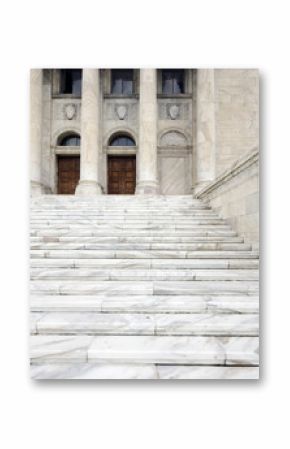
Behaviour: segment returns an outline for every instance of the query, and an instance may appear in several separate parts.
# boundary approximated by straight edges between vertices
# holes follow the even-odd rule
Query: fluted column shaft
[[[42,96],[43,74],[43,69],[31,69],[30,74],[30,171],[31,193],[32,197],[43,194],[43,188],[41,176],[42,138]]]
[[[215,98],[214,75],[214,69],[197,69],[197,89],[196,110],[197,114],[196,123],[196,145],[195,160],[193,160],[193,173],[194,191],[196,192],[205,185],[215,178],[215,142],[216,138],[215,133]]]
[[[80,180],[76,190],[77,195],[95,195],[103,193],[99,182],[99,161],[101,149],[100,128],[100,75],[98,69],[83,69],[82,76],[82,93],[81,116],[81,137],[80,160]]]
[[[140,90],[139,113],[139,146],[137,158],[137,181],[136,194],[153,194],[158,192],[157,159],[157,82],[156,69],[140,69]]]

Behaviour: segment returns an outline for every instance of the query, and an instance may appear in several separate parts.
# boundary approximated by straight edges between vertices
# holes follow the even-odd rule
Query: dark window
[[[113,94],[128,95],[132,95],[133,93],[133,70],[131,69],[115,69],[111,71],[112,76],[111,89],[111,93]]]
[[[162,93],[167,94],[177,94],[184,93],[184,70],[180,69],[172,69],[168,70],[162,70]]]
[[[60,139],[58,145],[63,146],[80,146],[80,136],[76,134],[70,134]]]
[[[123,135],[118,135],[113,137],[110,141],[109,145],[112,146],[135,146],[135,142],[134,139],[129,136],[125,135],[121,134]]]
[[[60,84],[60,93],[63,94],[71,94],[79,96],[81,95],[81,69],[62,69],[61,71]]]

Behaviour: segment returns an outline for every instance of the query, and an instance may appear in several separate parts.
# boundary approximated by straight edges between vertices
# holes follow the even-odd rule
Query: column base
[[[40,183],[35,181],[31,181],[30,184],[30,194],[32,197],[37,196],[39,196],[45,194],[45,190],[43,185]]]
[[[77,186],[75,191],[75,195],[78,196],[90,196],[101,195],[102,193],[102,189],[100,185],[95,181],[80,181]]]
[[[137,184],[135,192],[136,195],[158,195],[159,193],[159,185],[157,182],[153,181],[144,181],[137,183]]]

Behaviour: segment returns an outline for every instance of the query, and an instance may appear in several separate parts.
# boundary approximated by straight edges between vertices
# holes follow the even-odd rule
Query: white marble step
[[[80,197],[72,195],[48,195],[40,197],[35,197],[31,198],[31,203],[39,203],[43,204],[48,203],[58,204],[65,203],[65,204],[72,203],[94,203],[99,204],[102,202],[108,203],[111,202],[123,203],[122,202],[138,203],[143,202],[156,202],[160,203],[169,202],[178,202],[178,204],[184,202],[189,202],[197,204],[202,203],[202,200],[194,198],[191,194],[183,195],[113,195],[101,195],[93,197],[91,196],[86,197],[84,196]]]
[[[125,243],[121,242],[117,243],[113,242],[97,243],[82,243],[60,242],[32,242],[30,246],[32,250],[38,249],[39,250],[114,250],[149,250],[194,251],[219,251],[223,250],[230,251],[251,251],[251,245],[243,243],[212,242],[194,243],[174,243],[170,242],[166,243]]]
[[[108,232],[112,233],[118,230],[122,231],[126,231],[131,234],[137,230],[154,231],[158,231],[162,230],[164,234],[168,231],[193,231],[197,230],[208,231],[227,230],[231,230],[229,225],[225,224],[213,224],[209,223],[205,224],[176,224],[172,223],[164,224],[147,224],[143,223],[135,224],[130,223],[126,224],[122,223],[118,224],[108,223],[100,224],[96,223],[86,224],[80,224],[72,222],[66,222],[64,223],[47,224],[43,223],[34,223],[31,227],[32,230],[64,229],[73,230],[88,230],[95,231],[95,230]]]
[[[94,208],[69,210],[65,209],[61,210],[57,209],[48,210],[40,209],[36,210],[32,208],[30,216],[35,218],[44,217],[54,218],[55,217],[62,217],[66,218],[70,217],[85,218],[89,217],[92,218],[103,216],[115,218],[125,218],[123,217],[132,218],[140,218],[140,210],[130,209],[127,208],[121,209],[115,207],[111,209],[99,209]],[[176,210],[172,208],[165,209],[163,208],[156,209],[144,209],[142,216],[151,218],[153,213],[155,217],[164,218],[175,217],[173,218],[184,217],[192,218],[205,217],[203,218],[212,217],[219,217],[218,214],[211,209],[203,209],[191,210],[187,208],[183,210]]]
[[[220,217],[212,212],[207,214],[197,215],[188,215],[181,213],[177,215],[173,214],[149,212],[145,213],[128,214],[120,212],[117,216],[116,214],[100,213],[93,214],[87,213],[76,215],[78,214],[46,214],[32,213],[30,217],[31,221],[50,221],[55,222],[68,220],[79,221],[97,221],[108,220],[113,222],[124,221],[141,222],[139,221],[149,222],[153,220],[162,222],[179,221],[186,221],[191,222],[208,220],[209,221],[223,221]]]
[[[208,312],[213,313],[238,313],[243,314],[252,313],[258,313],[259,305],[259,300],[258,296],[233,296],[215,295],[209,296],[205,295],[175,296],[170,296],[154,295],[149,296],[139,295],[123,296],[119,295],[113,296],[84,296],[56,295],[42,296],[32,295],[30,298],[30,307],[33,312],[69,312],[73,311],[80,312],[141,313],[204,313]]]
[[[150,364],[154,363],[163,364],[219,365],[224,366],[258,366],[258,337],[202,337],[140,336],[59,336],[55,335],[49,336],[31,336],[31,357],[32,363],[59,363],[67,362],[82,363],[86,362]]]
[[[133,314],[125,313],[121,314],[89,312],[49,312],[40,314],[31,312],[31,333],[43,335],[53,334],[64,335],[77,334],[100,335],[178,335],[186,336],[190,335],[217,336],[258,336],[259,318],[257,314],[228,314],[208,313],[202,314],[198,313],[190,314]]]
[[[140,208],[120,207],[105,208],[103,207],[91,207],[83,208],[80,207],[72,209],[58,209],[54,208],[50,209],[38,208],[39,209],[31,208],[31,216],[46,216],[51,217],[62,216],[66,217],[70,216],[85,217],[90,216],[95,217],[101,215],[108,215],[114,217],[140,217]],[[155,215],[153,216],[164,217],[170,216],[177,217],[197,217],[202,216],[206,217],[211,216],[219,216],[213,209],[209,208],[192,209],[187,206],[182,208],[166,207],[150,208],[148,207],[141,209],[145,217]]]
[[[217,237],[221,236],[226,237],[237,236],[237,233],[228,229],[224,230],[217,229],[215,228],[211,230],[196,230],[198,229],[181,231],[173,230],[141,230],[143,229],[131,230],[129,233],[127,229],[119,230],[114,230],[114,232],[107,230],[108,231],[86,228],[88,229],[70,229],[67,227],[63,229],[46,228],[37,230],[31,229],[31,236],[55,236],[59,237],[64,236],[78,237],[82,236],[89,237],[101,237],[103,236],[108,237],[112,236],[119,237],[144,237],[148,238],[169,237],[181,238],[192,237]]]
[[[64,219],[54,219],[54,220],[45,218],[41,219],[39,218],[31,219],[31,226],[33,227],[41,225],[51,226],[58,225],[65,225],[68,223],[75,226],[77,225],[98,226],[108,226],[113,228],[117,226],[128,227],[126,226],[132,227],[163,226],[170,228],[176,226],[187,226],[206,225],[210,226],[215,225],[224,225],[226,224],[225,220],[213,218],[199,219],[187,219],[183,218],[179,219],[163,219],[153,218],[146,220],[142,217],[138,219],[109,219],[106,217],[99,217],[96,219],[72,219],[68,218]]]
[[[113,379],[173,379],[185,380],[210,379],[233,379],[246,380],[259,378],[259,367],[236,366],[232,367],[216,366],[171,365],[145,364],[93,363],[87,363],[85,362],[76,364],[72,363],[66,363],[56,364],[52,363],[42,364],[33,364],[31,367],[31,377],[36,380],[53,379]]]
[[[29,239],[31,243],[57,243],[61,242],[66,243],[75,243],[79,244],[94,243],[96,244],[101,243],[155,243],[206,243],[211,242],[216,243],[220,242],[229,243],[243,243],[244,239],[241,237],[230,237],[220,236],[214,237],[210,236],[200,237],[191,237],[159,236],[155,237],[141,236],[113,236],[96,236],[92,237],[82,236],[42,236],[33,236]]]
[[[169,269],[165,270],[151,269],[146,270],[134,269],[93,269],[83,268],[45,269],[31,268],[30,273],[31,280],[74,280],[79,279],[80,281],[93,280],[97,281],[114,280],[118,281],[159,280],[166,280],[170,281],[179,280],[239,280],[259,280],[259,270],[245,270],[247,269],[237,270],[229,269],[215,270],[211,269],[207,270],[201,270],[183,269],[175,270]]]
[[[242,295],[247,294],[258,294],[258,289],[259,285],[257,281],[176,281],[106,281],[90,282],[92,281],[80,282],[79,280],[69,281],[63,280],[59,281],[46,279],[41,281],[31,281],[30,284],[31,293],[38,295],[42,294],[47,295],[54,295],[58,294],[69,295],[94,295],[98,294],[117,295],[180,295],[203,294],[209,295],[216,294],[221,294],[225,295],[232,294]]]
[[[68,249],[64,250],[39,250],[35,249],[30,251],[31,258],[50,258],[54,259],[59,258],[63,259],[74,258],[72,259],[83,258],[87,259],[91,258],[95,259],[99,258],[104,259],[108,258],[112,259],[116,258],[121,259],[151,259],[155,258],[160,259],[174,259],[178,258],[183,259],[231,259],[229,258],[238,259],[256,259],[260,256],[257,251],[247,251],[243,250],[239,251],[230,250],[228,251],[224,250],[216,251],[212,250],[204,251],[200,250],[194,251],[162,250],[113,250],[72,250]]]
[[[101,210],[110,210],[115,209],[119,210],[128,209],[132,210],[139,209],[163,209],[182,210],[187,208],[189,210],[205,210],[210,209],[209,205],[204,203],[196,203],[180,201],[176,202],[141,202],[143,201],[131,202],[120,201],[110,202],[107,198],[105,202],[83,202],[81,201],[73,203],[64,202],[62,203],[46,203],[30,204],[31,210],[40,210],[38,209],[47,210],[82,210],[86,209]]]
[[[42,258],[40,259],[31,259],[30,264],[30,268],[98,268],[107,269],[111,268],[120,269],[203,269],[257,269],[259,266],[259,259],[174,259],[91,259],[52,259]]]

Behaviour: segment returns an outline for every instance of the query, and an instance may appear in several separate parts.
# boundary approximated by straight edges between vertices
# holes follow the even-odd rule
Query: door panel
[[[108,156],[108,194],[134,194],[136,185],[136,156]]]
[[[58,156],[58,194],[74,194],[77,185],[79,181],[80,175],[80,156]]]

